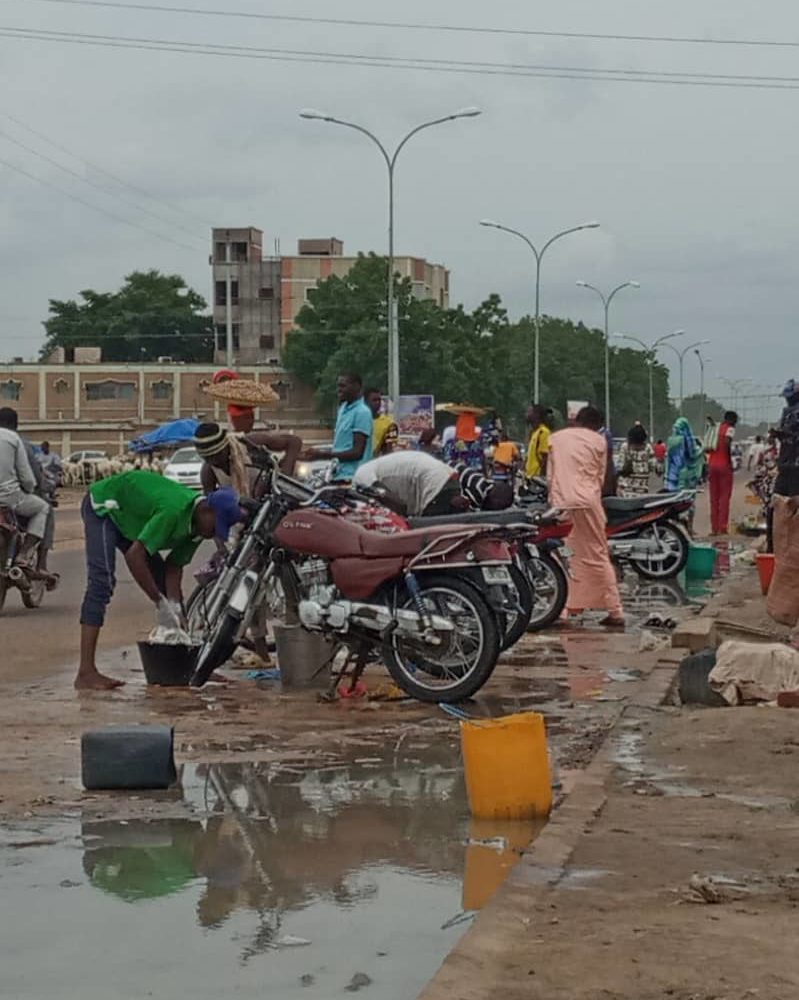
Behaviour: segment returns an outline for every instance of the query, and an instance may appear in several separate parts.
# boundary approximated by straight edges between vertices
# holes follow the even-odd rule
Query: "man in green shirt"
[[[169,628],[178,628],[182,620],[182,570],[192,559],[201,541],[215,536],[226,539],[233,524],[242,519],[237,494],[231,488],[222,488],[205,497],[155,473],[138,470],[113,476],[95,483],[84,498],[81,509],[86,543],[87,587],[81,609],[81,641],[80,664],[74,687],[80,689],[112,689],[124,683],[99,673],[96,666],[96,649],[106,610],[114,591],[116,551],[121,551],[135,581],[155,605],[157,624]],[[160,552],[169,552],[164,559]]]

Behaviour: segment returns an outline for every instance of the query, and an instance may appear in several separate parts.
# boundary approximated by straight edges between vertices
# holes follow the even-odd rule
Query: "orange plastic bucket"
[[[768,594],[775,568],[775,558],[773,553],[758,553],[756,557],[757,568],[761,586],[761,590],[764,595]]]

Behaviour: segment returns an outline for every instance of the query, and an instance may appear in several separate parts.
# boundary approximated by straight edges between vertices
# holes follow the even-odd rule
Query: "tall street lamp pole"
[[[357,131],[366,136],[377,146],[385,161],[388,171],[388,275],[387,298],[388,360],[388,386],[389,396],[396,405],[400,392],[399,340],[398,315],[394,292],[394,208],[395,204],[394,181],[396,164],[400,153],[411,138],[420,132],[431,127],[458,119],[476,117],[482,113],[479,108],[466,108],[452,114],[422,123],[414,128],[400,141],[392,154],[374,133],[361,125],[337,118],[329,114],[309,109],[300,112],[300,118],[322,121],[346,127]]]
[[[654,421],[654,402],[653,369],[656,358],[656,352],[658,347],[674,338],[684,335],[684,330],[679,330],[656,339],[653,343],[648,344],[636,336],[621,334],[615,334],[615,338],[631,341],[640,345],[648,355],[649,399],[649,425],[648,432],[651,439],[655,436]]]
[[[687,353],[692,350],[710,343],[709,339],[705,339],[688,345],[681,351],[671,344],[666,345],[677,354],[679,362],[679,401],[678,412],[682,417],[684,394],[684,360]]]
[[[576,282],[577,286],[590,290],[596,293],[602,301],[604,309],[604,335],[605,339],[604,348],[605,372],[605,426],[610,428],[611,424],[610,409],[610,356],[609,333],[609,311],[613,298],[621,291],[626,288],[640,289],[640,283],[632,280],[627,281],[619,285],[606,295],[597,287],[581,280]]]
[[[588,229],[594,229],[599,227],[599,223],[594,221],[583,224],[558,232],[545,243],[539,251],[528,236],[517,230],[500,224],[491,220],[481,220],[480,225],[485,227],[497,229],[515,236],[523,240],[532,252],[535,258],[536,264],[535,305],[534,375],[533,380],[533,403],[540,402],[539,396],[540,388],[540,287],[541,265],[544,254],[553,243],[567,235]]]
[[[699,362],[700,368],[700,432],[702,432],[705,426],[706,415],[705,412],[705,365],[710,362],[711,358],[703,357],[699,349],[695,347],[694,352]]]

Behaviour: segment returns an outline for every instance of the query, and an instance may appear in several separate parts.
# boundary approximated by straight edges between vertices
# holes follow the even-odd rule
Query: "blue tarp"
[[[164,424],[130,442],[128,448],[135,452],[149,452],[161,447],[168,447],[191,441],[196,429],[199,425],[199,421],[193,418],[184,418]]]

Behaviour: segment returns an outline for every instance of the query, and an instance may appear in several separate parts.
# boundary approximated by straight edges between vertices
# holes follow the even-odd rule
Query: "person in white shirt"
[[[506,483],[495,483],[475,470],[455,469],[425,452],[410,450],[391,453],[368,462],[359,467],[353,478],[354,486],[371,487],[378,484],[385,488],[394,500],[403,506],[405,515],[412,517],[443,515],[467,511],[471,508],[487,510],[501,510],[511,505],[513,498],[512,488]]]

